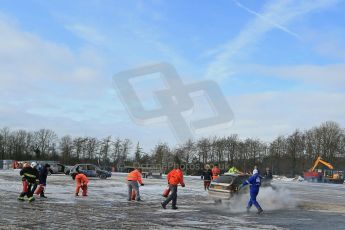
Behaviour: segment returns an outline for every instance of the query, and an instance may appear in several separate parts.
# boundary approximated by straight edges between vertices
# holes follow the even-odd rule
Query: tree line
[[[291,135],[279,136],[269,143],[256,138],[241,139],[236,133],[225,137],[207,137],[196,140],[189,140],[184,143],[171,148],[167,143],[157,143],[149,153],[143,151],[139,143],[133,143],[128,139],[114,138],[110,136],[100,139],[93,137],[72,137],[68,135],[59,138],[53,130],[47,129],[41,129],[37,131],[13,130],[4,127],[0,131],[0,159],[31,160],[54,160],[70,165],[81,162],[95,163],[104,167],[113,167],[118,168],[119,165],[130,165],[137,164],[161,167],[165,170],[174,163],[183,164],[188,174],[198,174],[206,164],[218,164],[222,170],[226,170],[230,167],[234,166],[245,172],[251,171],[255,165],[261,169],[270,168],[274,174],[296,176],[311,168],[318,155],[339,169],[345,169],[345,131],[337,122],[327,121],[318,126],[311,129],[302,131],[297,129]]]

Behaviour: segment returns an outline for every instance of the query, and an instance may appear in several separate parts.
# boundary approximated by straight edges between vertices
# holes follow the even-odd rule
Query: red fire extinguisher
[[[164,196],[162,197],[168,197],[168,196],[170,192],[170,190],[169,185],[164,191],[162,195]]]

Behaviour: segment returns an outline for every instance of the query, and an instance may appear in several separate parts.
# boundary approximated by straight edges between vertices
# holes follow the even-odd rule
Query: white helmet
[[[258,170],[256,169],[253,170],[253,175],[258,173]]]
[[[32,162],[31,165],[32,168],[34,168],[38,165],[37,164],[36,162]]]

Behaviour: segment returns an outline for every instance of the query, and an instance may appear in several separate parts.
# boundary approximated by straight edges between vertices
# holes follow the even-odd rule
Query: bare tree
[[[274,173],[295,175],[304,171],[306,167],[311,167],[318,155],[338,167],[342,166],[345,162],[345,131],[335,122],[328,121],[317,127],[304,131],[297,130],[290,135],[278,137],[270,143],[265,143],[255,138],[240,139],[236,133],[226,137],[202,138],[194,141],[190,140],[172,149],[165,143],[160,143],[155,146],[150,155],[143,152],[138,142],[135,150],[131,152],[132,142],[128,139],[122,140],[118,138],[113,141],[111,136],[99,140],[93,137],[74,137],[66,136],[62,137],[56,146],[57,136],[53,130],[43,129],[33,132],[22,130],[12,131],[8,128],[0,129],[0,155],[1,159],[29,160],[34,158],[43,160],[53,159],[68,164],[84,161],[93,162],[97,160],[106,166],[110,164],[130,164],[136,161],[142,163],[165,165],[176,162],[183,163],[191,163],[201,166],[193,170],[189,169],[187,173],[195,173],[201,167],[209,163],[217,163],[221,166],[234,166],[245,172],[250,171],[255,164],[261,167],[269,165]],[[134,158],[129,156],[134,153]]]
[[[160,167],[163,168],[166,166],[165,163],[169,164],[169,162],[173,162],[172,161],[171,157],[169,160],[169,155],[172,156],[169,146],[165,143],[160,143],[155,146],[153,150],[153,154],[152,158],[153,158],[155,164]],[[167,169],[166,167],[165,169]]]
[[[122,141],[118,138],[114,141],[116,142],[111,142],[113,143],[112,152],[112,156],[113,162],[114,164],[118,164],[120,160],[121,156],[122,148]]]
[[[279,174],[282,172],[281,169],[281,162],[286,151],[286,139],[284,136],[280,136],[274,140],[270,145],[270,151],[269,149],[272,158],[274,159],[274,164],[272,165],[273,171],[274,173]]]
[[[190,138],[188,141],[183,144],[181,148],[182,148],[183,152],[182,157],[181,155],[183,161],[188,164],[192,162],[191,161],[195,155],[196,153],[196,147],[194,143]]]
[[[84,157],[85,145],[86,140],[87,142],[87,138],[79,137],[73,139],[73,153],[76,159],[78,160]]]
[[[86,154],[87,159],[91,160],[95,158],[95,154],[99,146],[98,147],[99,141],[95,138],[91,137],[87,137],[89,138],[86,138],[85,148]]]
[[[0,129],[1,140],[0,138],[1,142],[0,141],[1,150],[0,148],[1,154],[1,159],[6,159],[4,158],[8,157],[7,152],[8,144],[10,133],[11,132],[9,128],[7,127]]]
[[[13,155],[15,159],[23,159],[24,155],[25,157],[26,140],[27,132],[24,130],[17,130],[19,131],[15,131],[12,135],[15,137],[13,138],[14,144],[13,142],[14,147],[14,151]]]
[[[121,150],[122,150],[121,155],[121,161],[124,162],[126,161],[130,152],[131,146],[132,148],[132,142],[128,139],[124,139],[126,140],[122,141],[122,145]]]
[[[137,142],[136,149],[134,154],[134,158],[135,162],[141,163],[142,156],[141,151],[142,153],[142,148],[140,146],[139,142]]]
[[[225,152],[226,140],[223,138],[217,138],[219,139],[214,139],[213,146],[215,156],[216,154],[216,159],[219,166],[223,161],[224,163]]]
[[[73,141],[71,137],[69,136],[65,136],[61,138],[59,147],[60,147],[61,154],[62,158],[62,162],[65,163],[69,162],[72,156],[73,146]]]
[[[199,158],[199,162],[201,162],[203,166],[204,165],[208,163],[208,158],[211,147],[211,143],[210,143],[209,139],[205,138],[201,138],[197,143],[197,150]]]
[[[291,161],[291,175],[295,177],[296,173],[297,162],[303,152],[305,148],[304,143],[304,135],[298,130],[297,129],[294,133],[287,138],[287,154]]]
[[[253,167],[259,163],[260,158],[260,154],[263,148],[262,147],[262,143],[259,141],[261,140],[248,138],[245,141],[245,145],[246,145],[249,156],[247,157],[252,160],[251,168],[252,167]]]
[[[322,123],[320,127],[318,128],[321,136],[321,151],[322,157],[330,161],[334,161],[336,156],[340,154],[341,148],[341,144],[340,146],[342,135],[342,131],[340,127],[336,122],[328,121],[329,122]]]
[[[41,155],[38,157],[43,157],[43,158],[47,156],[49,148],[51,148],[58,138],[55,132],[49,129],[41,129],[38,131],[34,132],[34,140],[36,148],[39,150]]]
[[[234,166],[234,162],[235,158],[238,154],[238,141],[239,143],[238,135],[236,134],[234,134],[228,137],[227,138],[225,143],[225,147],[227,155],[227,161],[230,166]]]
[[[109,155],[111,148],[111,136],[107,136],[109,137],[105,138],[101,141],[100,148],[100,161],[101,159],[103,163],[107,164],[109,161]]]

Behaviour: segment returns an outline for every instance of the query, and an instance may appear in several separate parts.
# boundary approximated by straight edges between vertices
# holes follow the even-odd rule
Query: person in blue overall
[[[257,209],[258,211],[257,213],[259,214],[263,212],[263,210],[259,204],[256,199],[261,185],[261,181],[262,177],[259,174],[257,169],[254,169],[253,171],[253,175],[241,185],[239,189],[240,189],[249,184],[250,186],[250,199],[247,206],[247,211],[248,213],[250,209],[253,204]]]
[[[40,195],[41,198],[48,198],[45,195],[44,191],[46,186],[47,177],[50,172],[52,175],[53,171],[50,169],[50,165],[49,164],[45,164],[43,168],[42,165],[39,169],[39,181],[40,185],[39,186],[35,192],[36,195]]]

